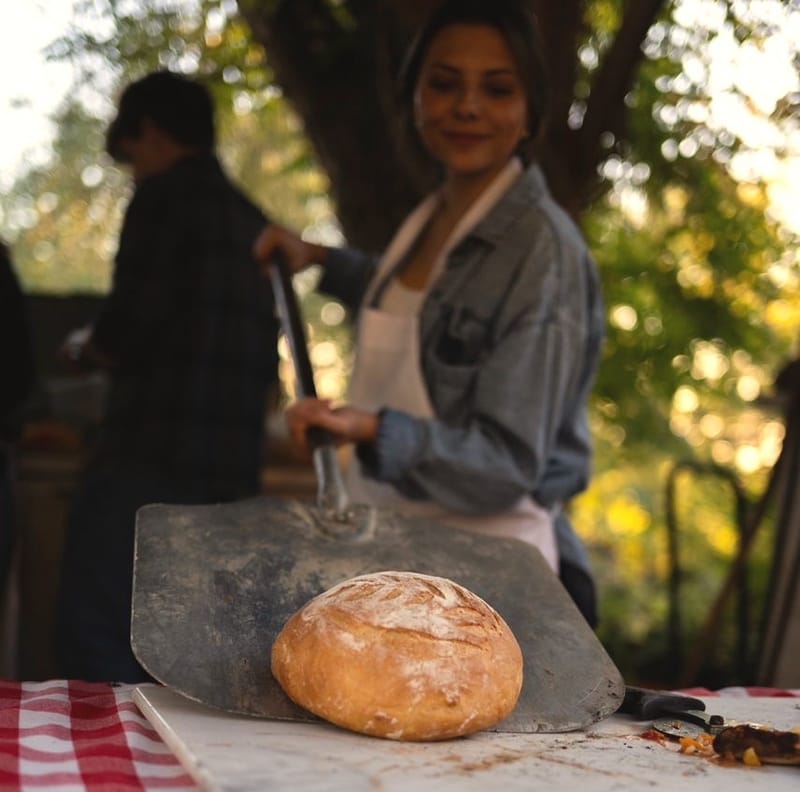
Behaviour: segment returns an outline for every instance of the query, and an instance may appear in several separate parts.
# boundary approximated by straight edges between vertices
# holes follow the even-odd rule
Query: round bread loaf
[[[271,672],[292,701],[322,718],[359,733],[400,740],[440,740],[466,735],[490,727],[505,718],[515,707],[522,685],[523,656],[513,633],[497,612],[476,594],[450,580],[410,572],[387,571],[350,578],[314,598],[292,616],[272,645]]]

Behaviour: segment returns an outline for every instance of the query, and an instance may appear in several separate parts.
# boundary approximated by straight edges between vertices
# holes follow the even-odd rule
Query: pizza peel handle
[[[305,334],[287,260],[282,252],[278,251],[270,261],[269,270],[275,301],[283,329],[288,342],[296,373],[298,397],[304,398],[317,396],[312,369],[306,343]],[[318,485],[317,503],[322,513],[335,521],[346,523],[352,520],[349,504],[349,497],[343,481],[332,436],[328,431],[320,427],[312,427],[308,433]]]

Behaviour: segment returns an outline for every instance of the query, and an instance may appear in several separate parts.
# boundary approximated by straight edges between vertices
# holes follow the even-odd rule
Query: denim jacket
[[[454,511],[487,514],[505,510],[529,492],[540,504],[557,510],[556,526],[561,556],[587,568],[586,559],[559,504],[586,488],[590,476],[591,444],[586,405],[600,356],[604,329],[604,314],[597,270],[579,230],[549,194],[542,171],[534,163],[450,253],[441,274],[431,288],[420,312],[421,367],[436,418],[424,420],[390,408],[382,411],[377,440],[359,453],[367,474],[394,485],[407,498],[429,498]],[[349,248],[330,253],[319,287],[357,310],[378,260]]]

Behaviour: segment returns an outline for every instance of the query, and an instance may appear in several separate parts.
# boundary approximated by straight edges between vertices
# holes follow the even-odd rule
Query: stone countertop
[[[620,790],[695,790],[699,792],[796,791],[800,780],[800,767],[726,765],[701,756],[679,753],[677,743],[664,744],[641,737],[650,724],[615,715],[583,731],[560,734],[517,734],[485,732],[463,739],[434,743],[403,743],[361,736],[330,725],[272,721],[229,715],[199,705],[165,688],[142,686],[133,691],[134,701],[201,787],[208,790],[286,790],[403,792],[485,790],[579,790],[583,792],[616,792]],[[748,698],[706,697],[707,709],[730,720],[753,721],[781,729],[800,727],[800,698]]]

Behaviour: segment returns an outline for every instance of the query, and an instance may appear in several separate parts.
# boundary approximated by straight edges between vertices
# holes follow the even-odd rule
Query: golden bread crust
[[[522,653],[512,631],[498,613],[477,595],[448,579],[409,572],[390,571],[350,578],[313,599],[291,617],[272,646],[271,671],[289,697],[300,706],[337,725],[366,734],[400,740],[439,740],[466,735],[495,725],[513,711],[522,686]]]

